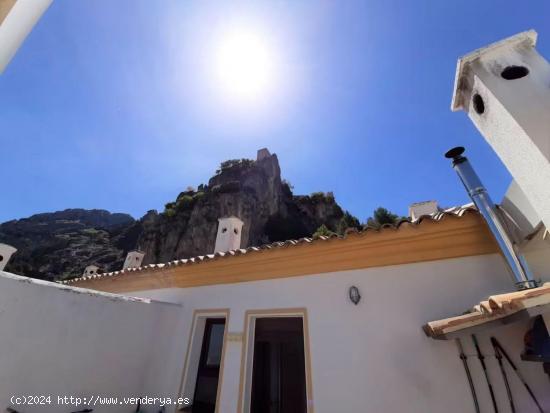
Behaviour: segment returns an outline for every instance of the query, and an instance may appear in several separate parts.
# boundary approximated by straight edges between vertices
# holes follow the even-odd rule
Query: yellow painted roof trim
[[[470,210],[460,215],[445,215],[437,220],[425,219],[418,223],[405,223],[396,228],[386,228],[379,231],[366,231],[349,234],[345,237],[300,243],[268,249],[252,249],[245,253],[192,261],[184,265],[156,265],[136,271],[117,272],[106,275],[84,279],[68,283],[79,287],[117,293],[121,293],[168,288],[182,288],[275,279],[367,268],[429,261],[496,253],[498,249],[495,240],[477,211]]]

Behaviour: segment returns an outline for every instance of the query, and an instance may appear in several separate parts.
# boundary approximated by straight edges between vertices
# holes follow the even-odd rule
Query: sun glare
[[[269,48],[264,39],[253,33],[242,32],[228,35],[222,39],[218,52],[217,68],[220,84],[224,91],[232,97],[248,100],[256,100],[267,95],[269,88],[273,86],[273,61]]]

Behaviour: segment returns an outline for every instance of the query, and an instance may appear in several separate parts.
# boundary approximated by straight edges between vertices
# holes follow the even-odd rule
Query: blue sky
[[[340,204],[364,221],[378,205],[406,215],[409,203],[436,198],[445,207],[469,201],[443,154],[451,146],[463,145],[496,201],[500,199],[510,181],[509,174],[463,113],[453,113],[449,110],[457,56],[502,38],[534,27],[539,33],[538,51],[550,57],[550,3],[542,0],[522,3],[507,1],[273,1],[223,2],[217,1],[55,0],[0,78],[1,175],[4,181],[0,222],[37,213],[74,207],[99,208],[141,216],[149,209],[159,209],[189,185],[205,184],[222,160],[255,156],[257,148],[266,147],[278,154],[284,178],[289,179],[298,194],[332,190]],[[214,85],[211,68],[217,64],[212,49],[231,28],[255,30],[267,39],[277,71],[271,92],[253,105],[230,103]]]

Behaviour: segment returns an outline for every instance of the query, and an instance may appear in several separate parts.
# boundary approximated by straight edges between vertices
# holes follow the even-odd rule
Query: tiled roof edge
[[[170,267],[195,264],[227,257],[248,254],[254,252],[258,252],[320,242],[325,242],[337,239],[340,240],[348,238],[348,236],[362,236],[367,235],[372,232],[382,232],[390,230],[398,230],[404,225],[418,226],[427,221],[432,222],[439,222],[447,218],[459,218],[468,213],[474,212],[477,213],[476,207],[472,204],[467,204],[462,206],[450,208],[433,214],[420,216],[415,220],[407,219],[403,219],[395,224],[385,224],[378,228],[370,226],[364,226],[361,230],[354,228],[348,228],[345,232],[344,236],[333,234],[329,236],[307,237],[293,240],[279,241],[259,246],[254,246],[223,252],[219,252],[189,258],[170,261],[165,263],[151,264],[144,265],[140,267],[80,277],[62,281],[60,283],[69,285],[78,283],[78,282],[110,277],[136,272],[158,270]]]

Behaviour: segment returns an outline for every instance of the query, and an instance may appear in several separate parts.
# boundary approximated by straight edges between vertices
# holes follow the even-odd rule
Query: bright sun
[[[255,100],[266,95],[273,82],[273,63],[269,48],[265,41],[259,36],[253,33],[241,32],[224,36],[218,51],[217,70],[221,86],[225,92],[236,98],[247,100]]]

